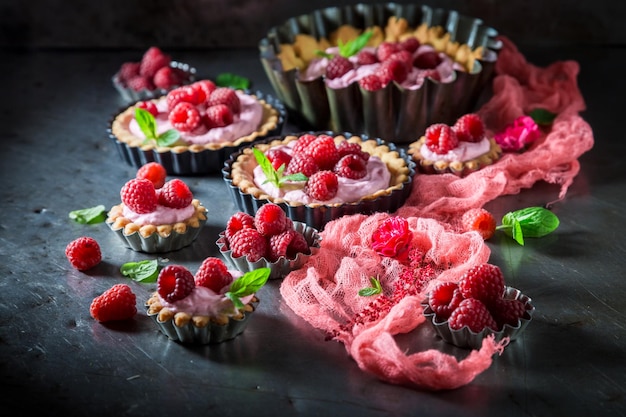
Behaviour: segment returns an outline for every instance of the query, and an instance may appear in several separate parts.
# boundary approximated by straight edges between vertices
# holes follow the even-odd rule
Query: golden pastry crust
[[[251,142],[260,137],[265,136],[279,125],[280,112],[264,100],[259,98],[253,94],[249,95],[255,97],[262,107],[263,111],[261,122],[255,131],[234,140],[220,143],[196,144],[186,145],[176,144],[170,147],[162,147],[151,141],[145,144],[143,139],[132,134],[129,128],[130,122],[135,118],[135,105],[128,107],[114,118],[111,127],[111,133],[120,141],[132,147],[137,147],[144,151],[155,150],[160,153],[166,152],[181,153],[188,151],[195,152],[201,152],[205,150],[215,151],[227,147],[235,147],[245,143]],[[155,102],[163,98],[151,100]]]
[[[188,228],[199,228],[203,222],[207,219],[206,214],[207,210],[197,199],[191,201],[195,209],[193,215],[184,221],[173,224],[157,225],[140,225],[133,222],[123,215],[124,203],[112,207],[109,211],[106,222],[114,232],[123,229],[123,235],[128,236],[134,233],[139,233],[143,238],[147,238],[156,233],[163,238],[167,238],[174,232],[179,234],[183,234],[187,232]]]
[[[414,142],[409,145],[407,152],[413,159],[416,163],[419,170],[424,173],[431,174],[451,173],[458,176],[463,176],[492,164],[498,160],[502,154],[502,150],[493,138],[489,139],[490,145],[489,151],[476,158],[466,161],[456,161],[450,162],[441,160],[437,161],[425,159],[421,153],[421,149],[425,142],[425,138],[423,135],[419,140]]]
[[[337,144],[344,140],[359,144],[362,150],[373,156],[379,157],[386,165],[391,175],[389,186],[372,194],[366,196],[357,201],[348,203],[352,204],[367,200],[374,200],[389,195],[394,191],[402,188],[409,178],[410,170],[405,161],[397,151],[393,150],[388,146],[371,139],[363,141],[359,136],[352,136],[348,138],[342,135],[338,135],[333,138]],[[231,176],[233,185],[237,186],[242,193],[249,194],[258,199],[262,200],[266,199],[276,204],[285,203],[292,206],[300,206],[305,205],[309,207],[340,206],[345,203],[311,203],[307,204],[285,200],[281,198],[275,198],[268,195],[255,184],[253,171],[258,164],[253,154],[253,148],[245,148],[232,165]],[[283,145],[298,139],[299,136],[289,135],[283,138],[254,146],[263,152],[272,147]]]

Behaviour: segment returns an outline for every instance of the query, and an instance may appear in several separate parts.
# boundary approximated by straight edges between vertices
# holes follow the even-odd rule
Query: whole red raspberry
[[[140,108],[145,110],[152,114],[152,115],[156,117],[157,116],[159,112],[157,107],[155,103],[151,101],[139,101],[136,105],[137,108]]]
[[[185,102],[190,103],[194,105],[198,104],[198,91],[190,86],[183,86],[174,89],[168,92],[166,96],[166,101],[168,106],[168,110],[171,111],[181,102]]]
[[[442,59],[436,51],[429,51],[418,54],[413,61],[413,66],[419,69],[435,69],[442,61]]]
[[[198,104],[206,103],[213,92],[217,88],[214,82],[207,80],[202,80],[194,82],[189,86],[196,91]]]
[[[497,324],[484,303],[479,300],[473,298],[469,298],[462,301],[459,305],[450,315],[448,322],[451,329],[458,330],[466,326],[473,332],[477,333],[488,327],[489,328],[497,332]]]
[[[404,64],[405,68],[406,68],[407,74],[411,70],[413,66],[412,62],[413,58],[412,54],[406,50],[400,49],[399,51],[392,54],[387,60],[387,61],[392,60],[397,60]]]
[[[234,234],[230,240],[230,248],[232,252],[232,256],[236,258],[245,256],[249,262],[255,262],[266,256],[267,250],[267,243],[266,238],[255,229],[251,228],[245,228]]]
[[[379,62],[377,57],[375,53],[371,52],[372,51],[361,50],[357,55],[357,63],[359,66],[375,64],[375,63]]]
[[[240,100],[236,93],[233,89],[226,87],[218,87],[211,93],[207,102],[207,107],[209,107],[220,104],[224,104],[230,108],[233,114],[239,114],[241,110],[241,105]]]
[[[311,156],[307,155],[303,153],[297,153],[299,154],[294,154],[292,158],[286,168],[284,172],[286,174],[292,174],[301,173],[307,177],[311,177],[315,173],[319,171],[319,168]]]
[[[184,208],[190,205],[193,199],[193,194],[185,182],[179,179],[172,179],[164,184],[158,195],[158,201],[161,205],[172,208]]]
[[[135,91],[150,90],[154,90],[155,86],[150,78],[140,75],[130,78],[126,83],[127,87]]]
[[[90,306],[90,314],[97,322],[107,322],[112,321],[125,320],[133,318],[137,312],[136,303],[136,296],[127,284],[116,284],[99,296],[94,298]]]
[[[322,134],[314,141],[305,148],[304,153],[311,157],[320,170],[332,170],[339,159],[339,154],[336,145],[332,136]]]
[[[138,169],[136,174],[136,178],[141,179],[146,179],[150,181],[154,184],[155,189],[161,188],[164,184],[167,176],[167,172],[164,166],[157,162],[150,162],[143,165]]]
[[[473,208],[464,213],[461,219],[462,226],[464,231],[475,231],[479,232],[483,239],[486,240],[492,237],[495,232],[497,224],[495,218],[490,212],[483,208]]]
[[[357,143],[345,141],[341,141],[337,147],[340,158],[349,154],[354,154],[359,156],[366,161],[369,161],[370,154],[362,150],[361,146]]]
[[[157,279],[157,292],[164,300],[170,303],[173,303],[186,297],[192,292],[195,286],[194,276],[190,271],[183,266],[173,264],[175,265],[167,265],[161,270]]]
[[[367,175],[367,161],[362,158],[358,155],[354,154],[350,154],[341,158],[337,163],[334,168],[334,172],[339,176],[351,179],[361,179]]]
[[[298,253],[310,254],[310,249],[308,243],[302,234],[293,229],[289,229],[270,237],[269,242],[268,257],[271,262],[276,262],[281,257],[285,257],[289,259],[294,259]]]
[[[157,47],[153,46],[148,49],[144,54],[141,61],[140,66],[140,74],[151,79],[161,67],[169,66],[171,61],[171,57],[163,52]]]
[[[443,282],[433,289],[429,295],[428,300],[429,305],[437,317],[444,320],[449,318],[450,314],[459,306],[463,298],[458,287],[458,284],[454,282]]]
[[[217,294],[221,293],[222,289],[232,284],[233,278],[224,262],[220,258],[208,257],[203,261],[195,275],[195,285],[205,287],[210,289]]]
[[[489,306],[498,299],[502,298],[505,287],[503,275],[499,267],[495,265],[484,263],[470,268],[461,278],[458,285],[461,292],[464,298],[474,298],[479,300]]]
[[[518,326],[526,311],[526,306],[522,301],[514,299],[509,299],[499,298],[489,307],[500,331],[505,324],[515,327]]]
[[[379,90],[383,88],[383,84],[379,76],[373,74],[369,74],[358,81],[360,87],[367,91],[375,91]]]
[[[233,114],[231,110],[227,105],[223,104],[216,104],[207,108],[206,112],[204,116],[204,123],[208,130],[209,129],[223,127],[227,126],[233,123]]]
[[[354,65],[346,58],[340,55],[336,55],[329,61],[326,70],[326,77],[331,80],[337,78],[341,77],[354,68]]]
[[[318,171],[309,178],[305,186],[304,191],[307,195],[316,200],[323,201],[329,200],[335,197],[338,191],[338,179],[336,174],[331,171]]]
[[[172,109],[168,115],[168,119],[174,128],[182,132],[191,132],[200,126],[201,122],[201,116],[195,105],[187,102],[180,102]]]
[[[429,150],[438,154],[445,154],[458,146],[458,140],[455,133],[450,126],[442,123],[438,123],[430,126],[426,129],[425,136],[425,144]]]
[[[478,142],[482,140],[485,134],[485,130],[483,122],[479,115],[474,113],[462,115],[452,127],[455,132],[459,141]]]
[[[255,227],[261,234],[267,237],[273,235],[283,232],[286,228],[288,224],[286,215],[280,206],[272,203],[267,203],[260,207],[255,214]]]
[[[73,267],[78,270],[83,271],[93,268],[101,262],[102,258],[101,249],[97,241],[90,237],[79,237],[68,244],[65,249],[65,254],[68,260]]]
[[[293,157],[281,149],[269,148],[265,153],[265,155],[271,163],[275,170],[277,170],[283,165],[285,165],[285,169]]]
[[[118,73],[118,78],[121,83],[126,84],[130,79],[135,77],[139,75],[140,62],[126,62],[122,64]]]
[[[247,213],[243,212],[237,212],[231,216],[227,222],[225,232],[225,237],[230,241],[235,233],[245,228],[255,228],[255,220],[253,216]]]
[[[421,44],[419,40],[417,38],[413,37],[409,37],[400,42],[400,48],[407,51],[411,53],[413,53],[418,49]]]
[[[380,62],[387,60],[392,54],[400,50],[400,45],[395,42],[384,41],[377,47],[376,52],[377,57]]]
[[[398,83],[401,83],[405,81],[408,75],[408,71],[406,65],[402,61],[395,59],[388,59],[382,63],[376,72],[376,74],[380,79],[384,87],[391,82],[394,81]]]
[[[181,80],[178,73],[171,66],[165,66],[159,69],[158,69],[153,78],[153,82],[155,87],[163,89],[170,89],[175,86],[180,84]]]
[[[317,140],[318,136],[313,134],[304,134],[300,136],[299,136],[295,143],[293,147],[293,155],[298,154],[304,152],[304,151],[313,141]]]
[[[121,200],[129,209],[138,214],[143,214],[152,212],[157,208],[158,199],[154,185],[151,181],[147,179],[136,178],[128,181],[122,188],[120,192]]]

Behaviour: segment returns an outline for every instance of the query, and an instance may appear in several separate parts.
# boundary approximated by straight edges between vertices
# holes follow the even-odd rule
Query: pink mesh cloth
[[[382,257],[371,249],[371,235],[381,222],[391,215],[386,213],[347,216],[328,223],[322,232],[321,248],[301,269],[291,272],[281,284],[281,294],[288,306],[303,319],[341,343],[360,368],[388,382],[426,390],[453,389],[467,384],[491,365],[494,354],[503,352],[508,340],[496,342],[491,338],[485,339],[481,348],[471,351],[463,360],[433,349],[409,354],[398,347],[394,335],[411,332],[425,322],[421,304],[432,287],[442,281],[457,281],[466,269],[489,260],[490,251],[477,233],[460,233],[455,227],[459,215],[470,208],[479,207],[501,195],[515,194],[541,180],[561,186],[557,200],[562,200],[580,168],[578,158],[593,147],[593,136],[590,126],[578,115],[586,106],[577,85],[578,63],[571,61],[554,63],[546,68],[539,68],[528,63],[512,42],[502,36],[503,47],[497,62],[492,97],[479,111],[490,133],[499,131],[516,118],[539,106],[557,114],[551,129],[523,153],[505,154],[497,163],[462,178],[451,175],[416,175],[411,194],[405,204],[394,214],[406,218],[413,233],[412,247],[420,250],[428,264],[433,267],[434,274],[414,292],[400,299],[379,315],[369,315],[372,298],[358,295],[358,290],[370,286],[369,277],[378,277],[386,294],[402,283],[404,266],[392,258]]]

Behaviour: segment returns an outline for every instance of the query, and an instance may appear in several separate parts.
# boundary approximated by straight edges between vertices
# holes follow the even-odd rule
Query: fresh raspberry
[[[408,71],[406,65],[402,61],[395,59],[388,59],[382,63],[376,72],[376,74],[380,79],[382,84],[386,85],[393,81],[400,83],[404,82],[408,75]]]
[[[93,268],[101,262],[102,258],[100,246],[96,240],[90,237],[83,236],[74,240],[67,245],[65,249],[65,255],[72,266],[79,271],[84,271]]]
[[[496,300],[502,297],[505,287],[503,275],[499,267],[488,263],[484,263],[470,268],[461,278],[458,285],[461,292],[464,298],[474,298],[479,300],[489,306]]]
[[[277,170],[283,165],[285,165],[285,169],[293,157],[281,149],[271,148],[265,152],[265,155],[271,163],[275,170]]]
[[[341,158],[337,163],[334,168],[334,172],[339,176],[351,179],[361,179],[367,175],[367,161],[355,154],[350,154]]]
[[[442,59],[436,51],[427,51],[421,53],[417,55],[413,61],[413,66],[419,69],[434,69],[441,63]]]
[[[165,266],[160,272],[157,279],[157,292],[165,301],[172,303],[185,298],[192,292],[195,286],[194,276],[190,271],[183,266],[174,264]]]
[[[122,188],[120,192],[121,200],[129,209],[138,214],[143,214],[152,212],[157,208],[158,199],[154,185],[149,179],[140,179],[136,178],[128,181]]]
[[[304,151],[309,145],[311,143],[316,140],[317,140],[318,136],[313,134],[302,134],[297,140],[293,147],[293,154],[298,154],[304,152]]]
[[[373,74],[369,74],[358,81],[360,87],[367,91],[375,91],[379,90],[383,88],[383,84],[381,80],[377,75]]]
[[[375,64],[375,63],[379,62],[377,57],[375,53],[371,52],[372,51],[361,50],[357,55],[357,63],[359,66]]]
[[[324,170],[322,171],[318,171],[309,178],[305,186],[304,192],[312,198],[321,201],[326,201],[335,197],[338,190],[338,180],[337,175],[333,172]]]
[[[207,102],[207,108],[219,104],[223,104],[229,107],[233,114],[239,114],[241,110],[241,105],[240,100],[236,93],[233,89],[225,87],[218,87],[211,93]]]
[[[380,62],[383,62],[389,58],[393,53],[400,51],[400,45],[394,42],[384,41],[377,47],[376,52],[377,57]]]
[[[412,69],[413,65],[412,63],[413,57],[411,53],[405,50],[402,49],[397,52],[393,53],[387,60],[397,60],[403,63],[407,71],[407,74]]]
[[[497,224],[494,217],[490,212],[483,208],[473,208],[464,213],[461,219],[462,226],[464,231],[475,231],[479,232],[483,239],[486,240],[492,237],[495,232]]]
[[[433,289],[428,298],[428,302],[430,307],[438,318],[443,319],[448,319],[450,315],[460,304],[463,298],[456,282],[443,282]]]
[[[318,136],[319,137],[305,148],[304,153],[312,157],[314,161],[320,170],[331,170],[339,159],[339,154],[334,140],[331,136],[322,134]]]
[[[255,220],[253,216],[247,213],[243,212],[237,212],[231,216],[227,222],[225,232],[225,237],[230,241],[235,233],[245,228],[255,228]]]
[[[143,109],[147,111],[156,117],[157,116],[159,112],[157,107],[155,103],[151,101],[141,101],[136,104],[136,107]]]
[[[194,82],[189,86],[196,91],[198,104],[202,104],[208,101],[209,98],[213,92],[217,88],[214,82],[207,80],[202,80]]]
[[[205,287],[210,289],[217,294],[221,293],[221,290],[232,283],[233,278],[224,262],[220,258],[212,257],[208,257],[203,261],[195,275],[195,285]]]
[[[292,174],[301,173],[307,177],[311,177],[315,173],[319,171],[319,168],[311,156],[307,155],[303,153],[297,153],[299,154],[294,154],[292,158],[286,168],[284,172],[286,174]]]
[[[231,110],[227,105],[223,104],[217,104],[209,107],[207,109],[203,119],[205,126],[209,129],[228,126],[233,123],[233,114]]]
[[[479,115],[474,113],[470,113],[462,116],[457,120],[453,127],[459,141],[478,142],[484,137],[485,129],[483,122]]]
[[[522,301],[514,299],[509,299],[499,298],[490,306],[490,310],[498,326],[498,330],[501,330],[505,324],[515,327],[519,325],[519,321],[524,315],[526,311],[526,306]]]
[[[120,82],[126,84],[130,79],[135,77],[139,75],[140,62],[127,62],[122,64],[118,73],[118,77]]]
[[[155,86],[150,78],[140,75],[139,75],[132,78],[127,81],[127,87],[135,91],[150,90],[154,90]]]
[[[123,320],[127,320],[133,318],[137,312],[136,303],[136,296],[128,284],[116,284],[99,296],[94,298],[90,306],[90,314],[97,322],[103,322]]]
[[[341,77],[354,68],[354,65],[346,58],[339,55],[335,55],[329,62],[326,68],[326,77],[331,80]]]
[[[419,40],[417,38],[413,37],[409,37],[400,42],[400,48],[407,51],[411,53],[414,53],[419,47],[421,45]]]
[[[255,227],[263,236],[269,236],[281,233],[287,228],[287,216],[280,206],[272,203],[267,203],[260,207],[255,214]]]
[[[230,248],[232,251],[232,256],[236,258],[243,256],[245,256],[249,262],[256,262],[265,256],[267,251],[267,243],[266,238],[253,228],[245,228],[234,234],[230,240]]]
[[[178,73],[170,66],[165,66],[157,70],[153,78],[153,82],[155,87],[163,89],[170,89],[175,86],[180,84],[181,80]]]
[[[298,253],[310,254],[310,249],[308,243],[302,234],[293,229],[289,229],[272,236],[269,239],[268,257],[271,262],[276,262],[281,257],[285,257],[289,259],[294,259]]]
[[[201,124],[201,116],[195,105],[187,102],[180,102],[172,109],[168,115],[168,119],[174,128],[182,132],[189,132],[194,130]]]
[[[424,73],[424,77],[426,78],[430,78],[435,81],[440,82],[441,80],[441,74],[435,69],[431,70],[426,70]]]
[[[430,126],[426,129],[425,136],[425,144],[429,150],[438,154],[445,154],[458,146],[458,139],[450,126],[442,123],[438,123]]]
[[[470,330],[476,333],[481,332],[484,328],[489,328],[496,331],[498,326],[493,317],[485,305],[479,300],[473,298],[469,298],[462,301],[459,305],[450,315],[448,322],[451,329],[458,330],[465,326],[468,326]]]
[[[345,141],[341,141],[337,147],[340,158],[350,154],[354,154],[359,156],[366,161],[369,161],[370,154],[362,150],[361,146],[357,143]]]
[[[185,182],[179,179],[172,179],[164,184],[158,195],[158,203],[166,207],[175,208],[184,208],[190,205],[193,199],[193,194]]]
[[[166,96],[166,101],[168,106],[168,110],[171,111],[181,102],[185,102],[190,103],[194,105],[198,103],[198,94],[197,90],[189,86],[183,86],[174,89],[168,92]]]
[[[167,175],[167,172],[164,166],[157,162],[149,162],[142,166],[138,169],[136,174],[136,178],[142,179],[146,179],[150,181],[154,184],[155,190],[160,188],[164,186]]]
[[[140,74],[145,77],[152,78],[160,68],[170,65],[171,60],[170,56],[164,53],[157,47],[153,46],[148,49],[144,54],[141,61],[140,66]]]

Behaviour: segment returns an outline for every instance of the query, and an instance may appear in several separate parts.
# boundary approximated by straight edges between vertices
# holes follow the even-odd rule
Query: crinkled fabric
[[[385,314],[373,320],[346,328],[342,326],[363,311],[371,300],[358,295],[358,290],[370,285],[369,277],[378,277],[384,289],[390,289],[400,278],[404,267],[395,259],[382,257],[371,249],[371,234],[391,214],[379,213],[369,216],[360,215],[346,216],[328,223],[322,232],[321,249],[315,253],[301,269],[291,272],[281,284],[281,295],[293,311],[316,328],[333,335],[333,339],[342,343],[361,369],[387,382],[427,390],[453,389],[467,384],[491,365],[494,355],[503,352],[508,340],[498,342],[486,337],[481,348],[472,351],[462,360],[434,349],[410,354],[398,348],[394,335],[413,331],[425,322],[420,303],[438,282],[458,281],[463,272],[475,265],[488,262],[490,250],[477,233],[462,233],[454,227],[455,219],[470,208],[481,207],[498,196],[515,194],[539,181],[560,185],[557,201],[563,199],[580,169],[578,158],[593,147],[592,128],[578,115],[586,106],[577,85],[578,65],[575,61],[557,62],[545,68],[539,68],[529,63],[510,40],[502,36],[503,45],[496,66],[492,98],[478,111],[490,133],[498,132],[517,118],[536,108],[544,108],[557,115],[550,129],[528,149],[520,153],[508,153],[495,163],[463,178],[449,174],[416,176],[411,194],[404,205],[394,214],[406,218],[413,233],[412,247],[420,248],[436,270],[436,276],[416,294],[401,299]]]

